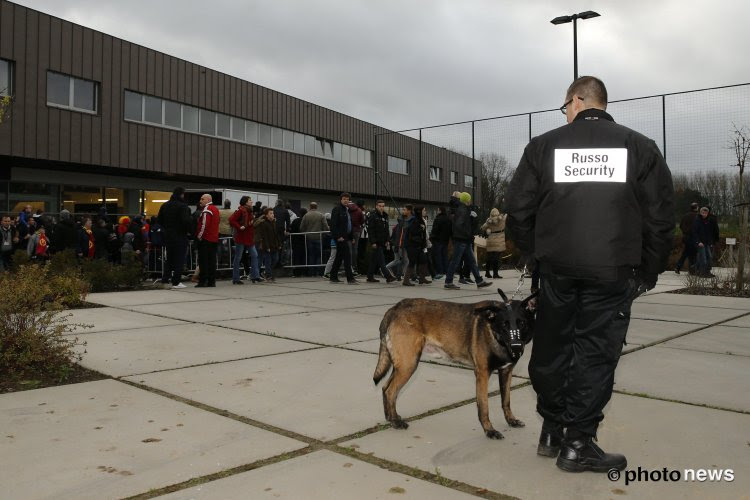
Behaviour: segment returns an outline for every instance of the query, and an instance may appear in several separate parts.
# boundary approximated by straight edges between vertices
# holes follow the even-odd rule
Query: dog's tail
[[[395,308],[391,308],[386,313],[380,325],[380,336],[381,340],[379,352],[378,362],[373,376],[373,380],[376,386],[388,372],[392,365],[391,357],[388,348],[388,328],[393,317]]]

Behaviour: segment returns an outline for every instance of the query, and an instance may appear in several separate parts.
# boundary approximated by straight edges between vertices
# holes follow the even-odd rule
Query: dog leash
[[[521,287],[523,286],[524,280],[528,271],[527,270],[527,266],[525,265],[519,277],[518,284],[510,300],[512,301],[513,300],[519,295]]]

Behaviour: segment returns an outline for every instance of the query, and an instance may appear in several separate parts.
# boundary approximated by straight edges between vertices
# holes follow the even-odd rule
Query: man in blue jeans
[[[492,285],[492,282],[484,281],[481,275],[474,256],[471,245],[473,239],[472,228],[472,213],[469,208],[471,201],[471,195],[465,192],[460,194],[459,199],[452,198],[451,203],[455,208],[452,224],[453,254],[447,269],[444,288],[454,290],[461,289],[457,285],[453,284],[453,279],[456,269],[463,257],[471,270],[476,282],[477,288],[483,288]]]

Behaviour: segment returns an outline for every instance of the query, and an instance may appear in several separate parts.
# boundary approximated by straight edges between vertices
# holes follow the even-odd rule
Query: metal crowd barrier
[[[312,268],[317,267],[324,268],[330,255],[330,239],[326,237],[330,232],[318,232],[292,233],[285,237],[281,256],[283,267],[288,269],[301,268]],[[235,248],[232,237],[220,237],[217,249],[217,271],[232,271]],[[166,247],[152,247],[147,252],[147,273],[153,277],[162,276],[164,271],[164,263],[166,259]],[[183,274],[191,274],[195,272],[198,263],[197,246],[195,240],[189,240],[188,245],[187,256],[183,270]],[[314,261],[313,256],[319,257],[319,264],[309,263]],[[321,245],[315,245],[314,241],[319,241]],[[312,243],[308,251],[308,242]]]

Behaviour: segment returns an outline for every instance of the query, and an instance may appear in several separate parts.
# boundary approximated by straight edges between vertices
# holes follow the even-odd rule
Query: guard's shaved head
[[[603,109],[607,109],[608,97],[606,87],[600,79],[592,76],[582,76],[575,80],[568,88],[566,94],[566,101],[571,99],[575,95],[583,99],[586,108],[594,107]]]

